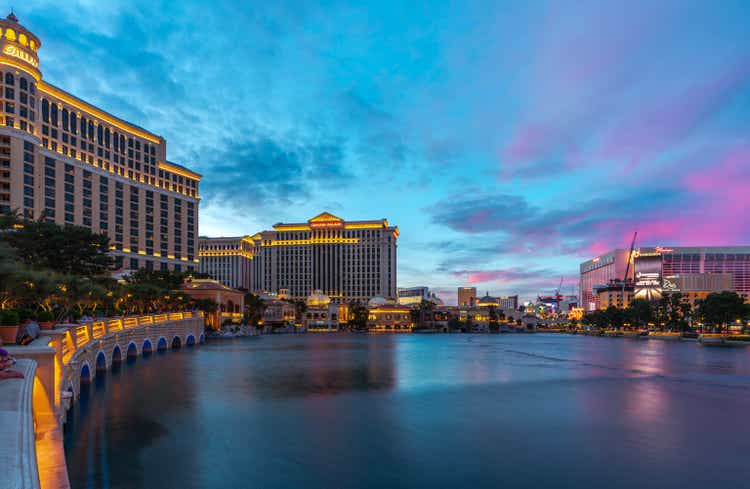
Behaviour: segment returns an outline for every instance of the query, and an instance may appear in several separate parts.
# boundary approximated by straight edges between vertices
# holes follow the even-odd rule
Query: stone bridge
[[[16,358],[33,360],[36,368],[34,377],[21,380],[7,380],[3,382],[25,382],[33,385],[32,406],[34,420],[31,437],[37,441],[30,447],[18,447],[19,451],[32,449],[36,452],[20,458],[29,461],[16,468],[19,476],[6,481],[0,476],[2,487],[41,489],[69,489],[61,432],[67,411],[80,394],[81,386],[121,361],[147,353],[190,346],[204,342],[204,319],[202,313],[192,312],[173,313],[103,319],[77,325],[60,325],[54,330],[42,331],[42,336],[29,345],[4,347]],[[22,475],[28,471],[28,462],[38,466],[31,469],[38,477],[30,480]],[[0,426],[0,434],[5,428]]]

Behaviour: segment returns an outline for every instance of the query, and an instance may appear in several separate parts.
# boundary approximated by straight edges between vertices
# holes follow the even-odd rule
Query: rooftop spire
[[[13,22],[18,23],[18,19],[14,13],[12,8],[11,7],[11,12],[7,15],[6,19]]]

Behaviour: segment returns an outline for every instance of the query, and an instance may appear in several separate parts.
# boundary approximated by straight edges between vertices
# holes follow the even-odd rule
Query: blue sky
[[[567,293],[577,284],[578,263],[612,247],[626,247],[636,229],[642,245],[750,244],[750,131],[750,2],[741,1],[399,2],[81,1],[31,1],[15,7],[21,22],[42,38],[41,65],[46,80],[168,139],[168,158],[203,173],[200,232],[205,235],[251,234],[279,222],[304,221],[325,209],[345,219],[387,218],[399,227],[399,286],[430,285],[449,301],[455,301],[455,286],[471,284],[495,294],[519,293],[526,298],[553,290],[563,275]]]

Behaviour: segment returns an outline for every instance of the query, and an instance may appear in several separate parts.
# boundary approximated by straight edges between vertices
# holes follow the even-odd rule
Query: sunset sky
[[[613,247],[627,247],[636,229],[641,245],[750,245],[750,1],[735,1],[418,2],[152,1],[28,1],[15,3],[20,22],[41,38],[41,67],[45,80],[166,138],[169,158],[202,174],[200,234],[210,236],[252,234],[280,222],[301,222],[325,210],[349,220],[385,218],[399,227],[399,286],[429,285],[449,302],[455,302],[455,286],[474,284],[482,293],[534,295],[553,291],[563,275],[567,294],[577,285],[579,263]]]

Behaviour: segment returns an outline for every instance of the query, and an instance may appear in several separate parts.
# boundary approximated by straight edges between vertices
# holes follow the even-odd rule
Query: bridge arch
[[[180,337],[178,336],[174,336],[172,342],[172,349],[180,349],[182,345],[182,341]]]
[[[195,339],[194,335],[190,334],[187,337],[185,342],[186,346],[194,346],[195,344]]]
[[[160,337],[157,343],[157,351],[165,351],[168,347],[166,338],[164,337]]]
[[[103,351],[99,351],[96,356],[95,367],[97,372],[106,371],[107,367],[107,363],[106,356]]]
[[[119,345],[115,345],[113,349],[112,356],[112,363],[115,364],[119,364],[122,360],[122,355],[121,350]]]
[[[80,373],[80,383],[83,384],[89,384],[91,381],[91,371],[88,362],[86,362],[82,365]]]
[[[127,345],[126,356],[129,360],[130,359],[136,358],[138,355],[138,349],[136,343],[132,341]]]
[[[150,339],[145,339],[141,349],[142,350],[142,354],[145,355],[152,353],[152,344]]]

